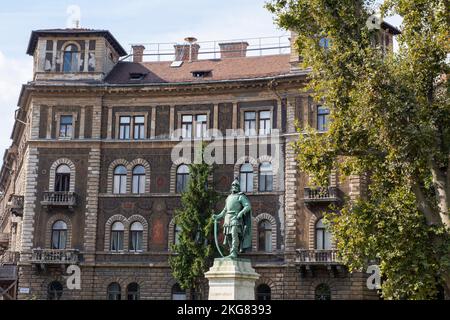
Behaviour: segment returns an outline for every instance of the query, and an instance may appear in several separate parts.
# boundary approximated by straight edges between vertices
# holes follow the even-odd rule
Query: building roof
[[[120,44],[108,30],[102,30],[74,28],[67,28],[65,29],[45,29],[32,31],[29,42],[26,54],[33,55],[36,47],[37,43],[39,37],[48,36],[63,36],[67,37],[83,35],[89,35],[105,37],[108,41],[118,53],[121,57],[128,54]]]
[[[229,80],[250,79],[268,77],[289,74],[291,69],[290,60],[290,55],[270,55],[266,56],[229,58],[223,59],[199,60],[191,62],[186,61],[179,67],[171,67],[171,61],[159,62],[119,62],[109,74],[104,81],[113,84],[134,84],[157,83],[176,83],[189,82],[193,83],[197,82]],[[145,77],[139,80],[130,80],[130,74],[141,74]],[[199,78],[194,77],[193,73],[202,72],[210,72],[207,76]]]
[[[394,35],[398,35],[401,34],[401,31],[396,27],[384,21],[381,24],[381,28],[385,30],[387,30]]]

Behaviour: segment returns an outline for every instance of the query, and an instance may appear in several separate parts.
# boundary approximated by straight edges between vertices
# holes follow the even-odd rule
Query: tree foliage
[[[189,289],[197,294],[201,296],[202,282],[205,273],[211,265],[213,251],[211,238],[212,230],[212,221],[211,217],[214,211],[218,196],[212,185],[208,183],[208,177],[211,176],[213,168],[203,161],[202,163],[189,165],[189,180],[187,189],[182,195],[181,201],[182,207],[175,212],[175,224],[180,228],[178,244],[172,244],[172,249],[175,254],[169,258],[169,263],[171,267],[173,275],[183,289]]]
[[[450,297],[450,174],[449,170],[450,148],[450,104],[448,83],[449,65],[447,58],[449,51],[450,14],[447,0],[387,0],[379,7],[383,15],[399,14],[403,19],[398,52],[384,54],[376,40],[379,31],[366,28],[366,21],[376,11],[377,1],[349,0],[274,0],[266,5],[275,15],[278,25],[298,34],[296,45],[303,60],[303,67],[310,67],[308,90],[314,91],[314,98],[330,108],[331,122],[327,133],[319,133],[311,128],[298,128],[300,135],[294,146],[300,168],[313,176],[313,182],[319,185],[327,185],[330,172],[335,168],[343,176],[357,174],[367,176],[368,186],[367,197],[363,197],[352,203],[347,201],[338,215],[329,213],[326,218],[337,241],[341,258],[350,268],[360,269],[373,259],[378,259],[384,278],[382,293],[385,298],[401,298],[422,299],[434,297],[437,285],[442,285]],[[331,48],[322,48],[319,42],[323,36],[331,40]]]

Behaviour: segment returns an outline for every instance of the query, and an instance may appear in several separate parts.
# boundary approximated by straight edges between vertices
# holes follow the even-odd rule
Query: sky
[[[262,37],[283,35],[287,32],[279,29],[273,24],[273,15],[264,8],[265,0],[153,0],[16,0],[14,1],[2,1],[0,8],[0,154],[11,145],[10,135],[14,121],[14,110],[16,109],[21,85],[32,79],[32,57],[25,54],[31,31],[36,29],[57,28],[65,28],[69,15],[66,9],[73,4],[81,8],[80,26],[84,28],[103,29],[109,30],[128,52],[131,43],[182,42],[186,36],[194,36],[200,41]],[[398,26],[398,19],[389,21]]]

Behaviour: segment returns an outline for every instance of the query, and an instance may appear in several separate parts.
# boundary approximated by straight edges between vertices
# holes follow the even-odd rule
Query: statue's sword
[[[223,258],[224,256],[221,251],[218,241],[218,234],[217,232],[218,220],[215,220],[214,225],[214,234],[216,247],[219,253]]]

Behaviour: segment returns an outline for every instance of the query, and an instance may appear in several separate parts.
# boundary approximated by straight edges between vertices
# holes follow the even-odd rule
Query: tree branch
[[[449,200],[447,190],[447,184],[446,177],[442,170],[438,166],[434,160],[430,159],[430,167],[432,175],[433,183],[436,191],[437,203],[439,210],[439,215],[443,224],[450,228],[449,204]]]
[[[413,183],[412,187],[412,191],[414,192],[419,209],[424,215],[426,219],[428,225],[438,225],[442,224],[442,222],[439,216],[433,211],[426,198],[421,188],[417,183]]]

